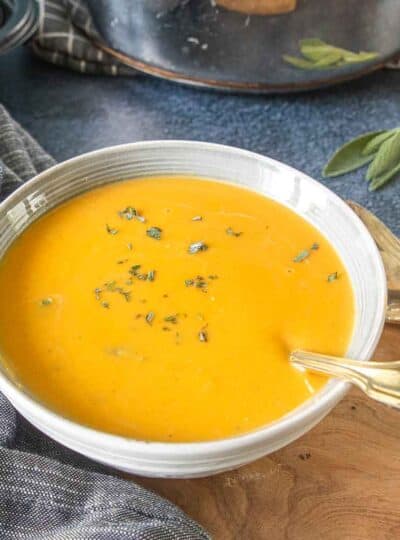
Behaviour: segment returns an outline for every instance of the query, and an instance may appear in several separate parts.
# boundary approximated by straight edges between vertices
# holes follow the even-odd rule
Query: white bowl
[[[131,144],[103,149],[68,160],[40,174],[17,190],[0,205],[0,257],[9,245],[32,221],[61,202],[95,186],[124,179],[155,175],[187,174],[224,180],[250,188],[287,206],[314,225],[334,246],[345,264],[354,289],[356,306],[355,325],[347,356],[369,361],[383,329],[386,301],[386,279],[381,259],[373,240],[360,220],[339,197],[319,183],[298,171],[272,159],[231,147],[199,142],[179,141],[156,141]],[[95,460],[124,471],[146,476],[184,478],[204,476],[235,468],[281,448],[305,433],[324,417],[345,394],[349,387],[347,383],[331,379],[324,388],[302,405],[278,420],[247,434],[217,441],[192,443],[159,443],[134,440],[97,431],[72,421],[48,409],[13,380],[4,368],[0,368],[0,389],[22,415],[43,432],[62,444]]]

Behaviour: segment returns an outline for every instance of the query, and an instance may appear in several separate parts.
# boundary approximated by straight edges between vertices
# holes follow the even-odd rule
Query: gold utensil
[[[388,362],[363,362],[350,359],[331,356],[298,350],[291,352],[290,360],[295,366],[326,374],[349,381],[361,389],[370,397],[375,400],[400,409],[400,361]]]
[[[297,350],[291,353],[290,358],[293,365],[347,380],[360,388],[371,398],[391,406],[400,408],[400,361],[390,362],[366,362]],[[348,201],[349,205],[366,226],[374,239],[381,254],[385,269],[388,283],[388,305],[386,315],[386,322],[400,324],[400,240],[373,214],[353,201]]]
[[[352,201],[347,201],[349,205],[362,221],[367,228],[374,239],[380,252],[385,268],[388,284],[388,307],[386,317],[386,322],[400,324],[400,241],[376,216],[360,205]]]

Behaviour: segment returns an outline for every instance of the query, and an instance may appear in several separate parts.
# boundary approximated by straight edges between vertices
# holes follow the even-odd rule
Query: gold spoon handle
[[[361,389],[371,398],[396,408],[400,408],[400,362],[362,362],[350,359],[319,354],[298,350],[292,352],[290,356],[290,361],[296,366],[327,374],[332,376],[350,381]]]

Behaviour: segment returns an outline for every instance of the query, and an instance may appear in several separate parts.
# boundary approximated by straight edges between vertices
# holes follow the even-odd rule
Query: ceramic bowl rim
[[[47,418],[57,424],[63,424],[70,433],[74,432],[77,438],[105,443],[112,448],[123,447],[134,455],[136,451],[142,454],[148,453],[155,458],[171,454],[175,457],[184,456],[198,457],[214,454],[223,455],[226,451],[230,452],[253,446],[268,440],[277,438],[282,433],[294,431],[296,426],[311,424],[315,418],[322,416],[330,410],[346,393],[350,387],[349,383],[333,379],[310,399],[286,415],[253,431],[237,436],[207,441],[193,442],[164,442],[140,440],[100,431],[65,417],[42,404],[39,400],[31,396],[0,371],[0,389],[7,395],[15,395],[36,417]],[[385,271],[381,257],[374,241],[364,224],[339,196],[322,184],[304,173],[275,159],[250,151],[232,146],[193,140],[152,140],[109,146],[79,155],[59,163],[40,173],[19,187],[0,203],[0,215],[16,199],[24,196],[24,192],[30,192],[49,175],[53,175],[87,160],[94,159],[106,153],[114,153],[136,151],[147,148],[184,146],[206,150],[219,150],[243,155],[259,162],[267,163],[289,173],[298,175],[312,186],[316,186],[329,194],[343,209],[363,234],[363,240],[374,254],[376,264],[380,272],[380,282],[375,284],[379,289],[379,303],[375,320],[375,335],[363,359],[369,360],[374,351],[382,333],[385,320],[387,287]]]

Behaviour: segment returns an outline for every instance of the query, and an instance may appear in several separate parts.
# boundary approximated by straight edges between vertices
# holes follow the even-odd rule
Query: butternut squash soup
[[[161,441],[203,441],[242,434],[281,417],[306,400],[326,383],[326,378],[299,371],[288,363],[289,350],[300,348],[337,355],[345,354],[352,331],[354,314],[353,293],[347,272],[333,247],[313,226],[285,207],[254,192],[222,182],[175,176],[143,179],[113,183],[85,193],[52,210],[30,226],[8,250],[0,265],[0,348],[7,367],[23,387],[49,407],[68,418],[103,431],[144,440]]]

